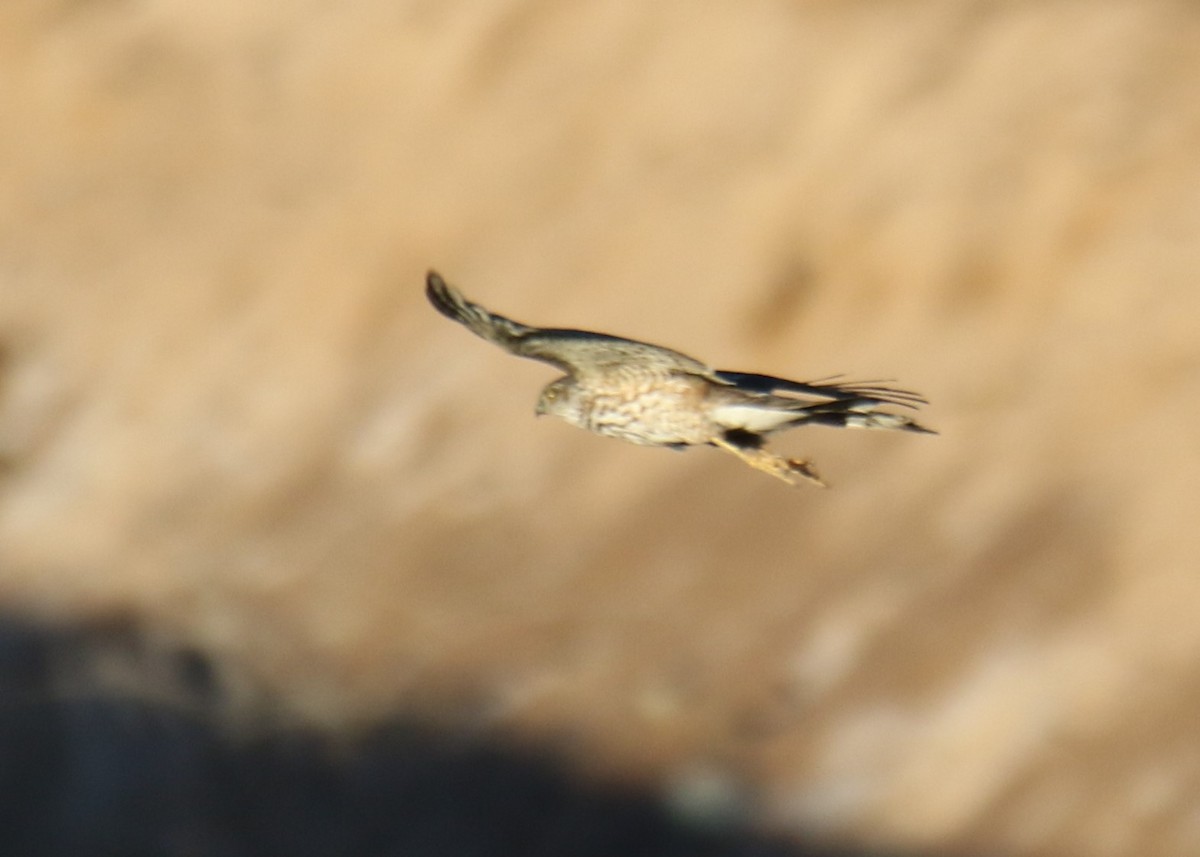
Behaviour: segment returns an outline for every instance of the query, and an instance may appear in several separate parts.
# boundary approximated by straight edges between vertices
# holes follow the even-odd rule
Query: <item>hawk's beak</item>
[[[543,403],[540,400],[535,407],[535,416],[538,417],[545,415],[545,411]]]

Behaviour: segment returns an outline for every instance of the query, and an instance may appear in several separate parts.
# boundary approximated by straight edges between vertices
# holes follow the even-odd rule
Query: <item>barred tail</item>
[[[448,284],[437,272],[429,270],[426,281],[426,295],[432,305],[443,315],[462,324],[478,336],[512,351],[514,343],[535,329],[491,312],[480,305],[470,302],[456,289]]]
[[[835,427],[898,430],[921,433],[938,434],[934,430],[926,428],[907,416],[874,410],[881,403],[870,399],[835,402],[806,408],[795,420],[794,425],[806,424],[825,425]]]

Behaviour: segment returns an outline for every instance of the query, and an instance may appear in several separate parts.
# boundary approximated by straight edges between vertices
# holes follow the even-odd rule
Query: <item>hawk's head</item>
[[[557,416],[572,424],[580,425],[583,413],[579,399],[579,391],[575,380],[568,375],[550,383],[541,392],[535,410],[536,416],[549,415]]]

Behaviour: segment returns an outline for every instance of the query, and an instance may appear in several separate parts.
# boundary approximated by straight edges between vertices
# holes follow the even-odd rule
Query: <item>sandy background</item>
[[[733,807],[763,827],[887,845],[1052,855],[1191,855],[1200,852],[1200,288],[1200,6],[1179,2],[421,2],[250,4],[228,0],[9,0],[0,6],[0,600],[8,615],[57,625],[130,620],[153,638],[194,646],[221,667],[234,707],[266,698],[298,720],[340,730],[401,713],[546,749],[584,776]],[[833,490],[790,489],[718,452],[639,449],[531,416],[548,367],[508,357],[433,313],[420,290],[431,265],[477,300],[522,321],[605,330],[671,345],[725,368],[806,377],[893,377],[928,396],[936,437],[808,430],[780,439],[786,452],[814,457]]]

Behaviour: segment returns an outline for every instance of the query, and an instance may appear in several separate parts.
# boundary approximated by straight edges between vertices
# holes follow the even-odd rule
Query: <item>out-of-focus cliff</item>
[[[402,712],[548,748],[599,781],[753,795],[754,818],[771,830],[808,830],[859,841],[1030,854],[1189,855],[1200,852],[1200,286],[1200,7],[1186,2],[645,3],[296,3],[18,0],[0,5],[0,604],[6,612],[66,625],[121,616],[226,663],[247,695],[276,695],[298,718],[339,728]],[[433,313],[421,292],[431,265],[477,300],[523,321],[604,330],[670,345],[726,368],[804,376],[893,377],[928,396],[935,437],[808,430],[779,438],[785,451],[814,457],[833,490],[790,489],[713,450],[673,454],[594,437],[531,413],[548,367],[511,358]]]

